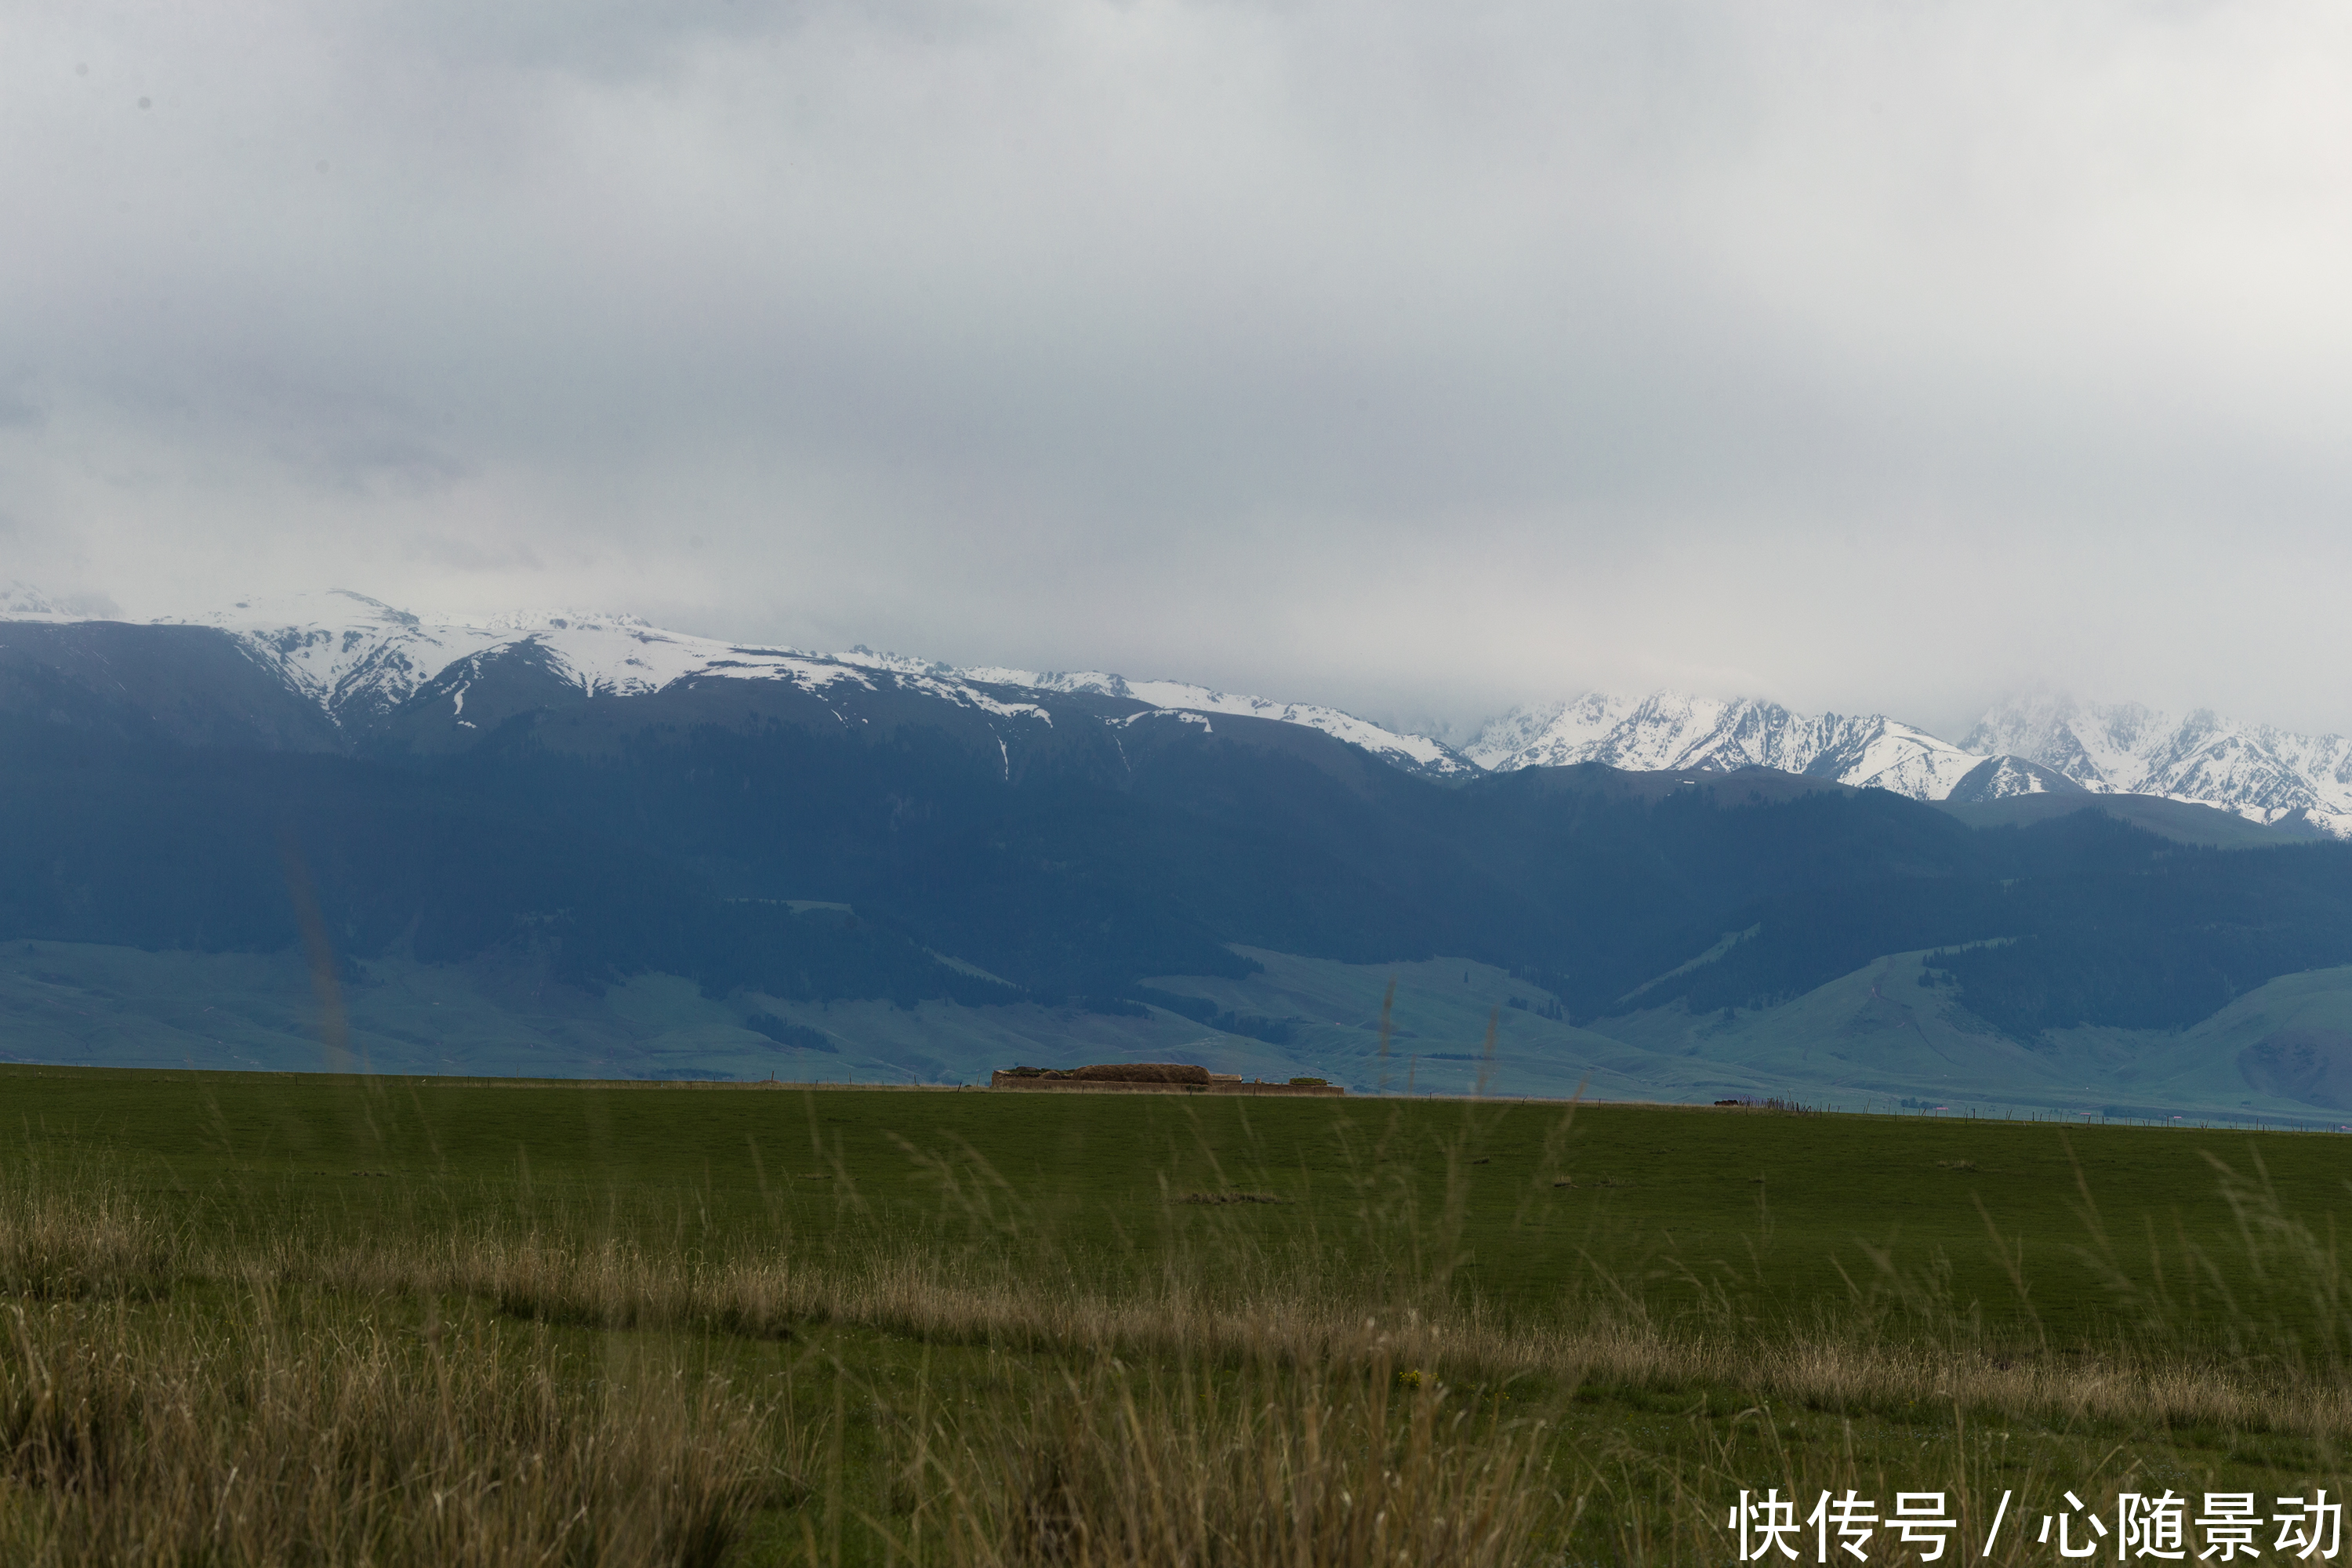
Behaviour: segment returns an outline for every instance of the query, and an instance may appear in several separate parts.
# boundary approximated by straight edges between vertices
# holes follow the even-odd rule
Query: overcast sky
[[[1412,720],[1460,719],[1549,694],[1663,685],[1902,716],[1954,733],[1989,697],[2024,681],[2351,731],[2352,13],[2338,4],[1629,0],[722,4],[702,1],[19,4],[0,9],[0,574],[144,616],[261,588],[350,587],[415,606],[597,605],[721,636],[1185,679]]]

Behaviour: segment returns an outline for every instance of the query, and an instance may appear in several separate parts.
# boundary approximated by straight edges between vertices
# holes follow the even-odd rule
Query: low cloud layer
[[[1997,690],[2031,681],[2352,730],[2352,697],[2335,671],[2352,516],[2352,16],[2317,5],[1381,4],[605,4],[597,6],[14,6],[0,24],[0,574],[155,614],[256,588],[346,586],[425,606],[597,604],[717,635],[1192,679],[1428,722],[1581,688],[1670,685],[1895,713],[1952,731]]]

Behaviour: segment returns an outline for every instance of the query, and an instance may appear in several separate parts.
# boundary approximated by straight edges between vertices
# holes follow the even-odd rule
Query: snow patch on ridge
[[[1441,777],[1471,775],[1478,771],[1459,753],[1430,737],[1396,731],[1333,708],[1224,692],[1194,684],[1166,680],[1134,680],[1108,672],[1037,672],[981,666],[960,672],[969,679],[1041,691],[1102,695],[1147,704],[1152,710],[1188,714],[1216,714],[1263,719],[1316,729],[1367,751],[1406,771]]]

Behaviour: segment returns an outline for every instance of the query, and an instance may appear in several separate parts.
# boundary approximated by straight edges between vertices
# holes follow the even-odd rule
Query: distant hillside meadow
[[[164,626],[80,621],[21,603],[0,626],[0,802],[15,829],[0,850],[0,1058],[28,1063],[824,1082],[980,1083],[996,1068],[1170,1059],[1274,1082],[1311,1076],[1368,1092],[1696,1101],[1780,1098],[1817,1106],[2327,1126],[2352,1115],[2352,847],[2329,837],[2325,803],[2212,808],[2174,797],[2150,745],[2182,762],[2216,735],[2135,710],[2045,708],[1995,731],[2021,749],[1981,757],[1936,741],[1935,790],[1842,783],[1855,769],[1901,784],[1920,732],[1734,705],[1591,700],[1496,726],[1468,755],[1329,710],[1107,676],[961,669],[887,656],[732,647],[610,617],[544,616],[481,626],[436,622],[349,595]],[[2265,754],[2324,774],[2327,748],[2272,734]],[[1654,767],[1559,760],[1583,748]]]

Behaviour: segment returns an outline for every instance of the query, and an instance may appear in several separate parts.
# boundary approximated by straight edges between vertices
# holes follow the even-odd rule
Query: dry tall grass
[[[1238,1377],[1139,1375],[1101,1358],[1066,1376],[1037,1407],[1016,1419],[914,1432],[899,1450],[908,1506],[903,1545],[912,1558],[929,1535],[957,1568],[1000,1568],[1030,1563],[1163,1568],[1223,1563],[1304,1568],[1433,1565],[1492,1568],[1530,1561],[1562,1522],[1559,1495],[1543,1466],[1541,1425],[1468,1409],[1428,1380],[1405,1387],[1382,1362],[1345,1371],[1326,1363],[1284,1374],[1260,1363]]]
[[[811,1319],[883,1324],[950,1339],[999,1336],[1074,1351],[1063,1385],[966,1422],[918,1414],[894,1428],[900,1519],[874,1521],[882,1542],[917,1560],[972,1563],[1489,1564],[1524,1561],[1550,1515],[1533,1428],[1466,1422],[1433,1381],[1398,1403],[1377,1331],[1360,1322],[1338,1344],[1233,1335],[1240,1324],[1189,1309],[960,1284],[904,1261],[844,1275],[794,1270],[780,1258],[704,1266],[622,1242],[495,1230],[364,1246],[328,1236],[278,1237],[225,1250],[172,1229],[115,1193],[17,1182],[0,1193],[0,1557],[13,1563],[713,1564],[727,1556],[754,1507],[807,1496],[821,1464],[777,1412],[675,1364],[566,1366],[541,1322],[777,1334]],[[1118,1345],[1251,1352],[1251,1373],[1238,1382],[1208,1368],[1139,1384],[1110,1351]],[[427,1302],[424,1331],[388,1330],[350,1303]],[[445,1321],[437,1303],[466,1297],[498,1311]],[[811,1521],[800,1533],[809,1559],[838,1554]]]
[[[1864,1411],[1934,1404],[2056,1418],[2286,1430],[2352,1438],[2352,1365],[2300,1356],[2254,1363],[2178,1344],[2156,1321],[2139,1341],[2098,1352],[2020,1354],[1988,1343],[1961,1321],[1928,1338],[1877,1336],[1854,1314],[1801,1325],[1663,1324],[1634,1308],[1588,1310],[1550,1321],[1507,1321],[1475,1309],[1397,1310],[1374,1316],[1312,1279],[1173,1272],[1119,1294],[1041,1285],[983,1264],[898,1252],[850,1265],[798,1266],[782,1255],[700,1262],[650,1251],[626,1241],[489,1230],[379,1248],[279,1240],[268,1248],[273,1278],[366,1296],[466,1296],[520,1317],[589,1326],[700,1328],[760,1336],[783,1336],[793,1322],[829,1321],[876,1327],[935,1342],[1003,1344],[1092,1354],[1202,1358],[1235,1367],[1266,1360],[1295,1366],[1395,1364],[1467,1383],[1534,1376],[1571,1385],[1731,1386],[1817,1408]],[[60,1278],[100,1277],[126,1249],[118,1231],[97,1260],[54,1266]],[[2309,1270],[2294,1274],[2314,1290],[2338,1289]],[[2244,1270],[2209,1264],[2226,1281]]]
[[[762,1415],[723,1384],[654,1363],[617,1384],[568,1378],[543,1345],[517,1348],[503,1335],[436,1328],[408,1344],[371,1328],[290,1321],[273,1290],[262,1286],[202,1314],[153,1312],[121,1300],[0,1308],[0,1539],[8,1563],[36,1564],[365,1563],[377,1564],[657,1563],[696,1568],[719,1563],[772,1486]]]
[[[1724,1384],[1814,1405],[1859,1410],[1934,1401],[1988,1410],[2352,1435],[2352,1277],[2332,1242],[2286,1216],[2263,1184],[2222,1172],[2223,1190],[2240,1213],[2242,1256],[2185,1249],[2179,1285],[2137,1292],[2116,1269],[2122,1316],[2137,1331],[2105,1352],[2019,1354],[1990,1344],[1948,1301],[1903,1301],[1915,1322],[1941,1321],[1944,1332],[1882,1336],[1863,1313],[1824,1314],[1812,1325],[1655,1321],[1634,1303],[1587,1307],[1541,1321],[1507,1321],[1473,1308],[1399,1309],[1369,1318],[1357,1301],[1316,1279],[1257,1269],[1178,1268],[1119,1292],[1040,1282],[997,1260],[889,1249],[861,1259],[801,1263],[782,1250],[708,1259],[614,1237],[490,1223],[459,1232],[358,1238],[320,1232],[272,1237],[226,1250],[195,1242],[106,1184],[0,1182],[0,1291],[39,1301],[163,1291],[175,1280],[257,1279],[362,1297],[468,1297],[520,1319],[603,1328],[696,1328],[758,1337],[788,1335],[793,1322],[852,1322],[940,1341],[1293,1364],[1368,1364],[1377,1357],[1465,1381],[1528,1375],[1621,1385]],[[2245,1340],[2263,1342],[2261,1360],[2183,1342],[2176,1327],[2192,1310],[2174,1297],[2200,1285]],[[2313,1299],[2315,1343],[2285,1343],[2262,1309],[2281,1290]]]
[[[446,1231],[351,1236],[325,1228],[226,1243],[165,1221],[101,1179],[0,1181],[0,1555],[10,1563],[713,1563],[761,1505],[812,1496],[796,1526],[801,1555],[832,1561],[846,1504],[790,1414],[670,1360],[568,1366],[556,1347],[561,1325],[785,1338],[800,1324],[859,1324],[936,1342],[1051,1352],[1052,1372],[978,1409],[901,1409],[887,1425],[887,1497],[863,1521],[884,1556],[956,1564],[1475,1565],[1528,1561],[1600,1518],[1609,1551],[1630,1561],[1720,1560],[1722,1504],[1747,1484],[1980,1487],[1992,1472],[1966,1433],[1991,1418],[2300,1433],[2336,1451],[2352,1439],[2352,1370],[2341,1349],[2347,1279],[2330,1240],[2286,1218],[2261,1180],[2226,1173],[2242,1257],[2186,1251],[2146,1290],[2115,1267],[2119,1302],[2147,1331],[2105,1352],[2000,1354],[1931,1285],[1887,1274],[1886,1297],[1934,1333],[1883,1334],[1883,1306],[1804,1325],[1652,1320],[1633,1299],[1520,1322],[1442,1303],[1366,1310],[1326,1282],[1266,1268],[1180,1268],[1117,1290],[1047,1281],[982,1252],[802,1260],[772,1246],[709,1258],[525,1216]],[[1945,1474],[1906,1461],[1774,1450],[1777,1479],[1728,1436],[1668,1464],[1628,1437],[1563,1449],[1536,1421],[1506,1419],[1501,1394],[1524,1379],[1563,1399],[1580,1386],[1736,1391],[1751,1432],[1780,1433],[1773,1406],[1843,1413],[1945,1411],[1957,1434]],[[2165,1329],[2226,1306],[2252,1337],[2284,1291],[2308,1293],[2320,1327],[2257,1363]],[[371,1303],[422,1304],[426,1332],[379,1329]]]

